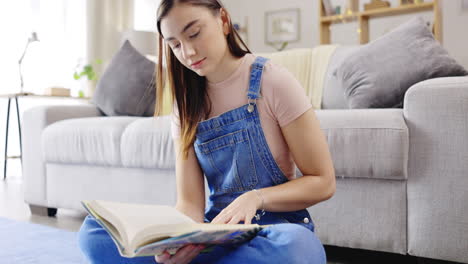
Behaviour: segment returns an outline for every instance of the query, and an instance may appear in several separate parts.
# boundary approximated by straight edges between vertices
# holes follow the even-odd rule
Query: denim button
[[[304,218],[303,222],[306,224],[310,223],[309,222],[309,220],[306,216],[306,218]]]

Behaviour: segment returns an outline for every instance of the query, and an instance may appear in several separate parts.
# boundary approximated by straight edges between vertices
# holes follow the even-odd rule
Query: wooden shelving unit
[[[359,26],[358,32],[360,44],[364,44],[369,42],[369,22],[370,18],[393,16],[413,13],[433,10],[434,15],[433,32],[436,39],[442,43],[441,18],[441,12],[438,0],[434,0],[431,2],[426,2],[415,4],[407,4],[394,7],[388,7],[347,14],[340,15],[326,16],[323,2],[319,0],[320,4],[319,10],[320,38],[320,44],[331,44],[331,37],[330,26],[331,24],[355,21],[357,21]]]

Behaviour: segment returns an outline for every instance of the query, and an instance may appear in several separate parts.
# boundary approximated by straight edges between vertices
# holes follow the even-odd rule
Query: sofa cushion
[[[144,56],[135,49],[128,40],[127,40],[112,58],[108,66],[97,84],[96,90],[91,100],[106,116],[153,116],[155,105],[155,63]]]
[[[122,166],[120,150],[121,137],[125,129],[131,122],[135,121],[138,117],[125,117],[102,117],[82,118],[63,120],[52,124],[45,128],[42,135],[42,143],[43,155],[45,162],[60,163],[85,164],[111,166]]]
[[[335,173],[336,177],[389,179],[402,180],[407,179],[407,170],[409,139],[408,129],[404,120],[402,109],[351,109],[347,110],[335,109],[328,110],[317,110],[316,113],[328,143],[335,169]]]
[[[345,98],[344,92],[344,88],[341,83],[335,75],[335,72],[338,66],[351,54],[357,50],[360,46],[347,46],[343,45],[336,48],[335,52],[333,54],[330,59],[325,76],[323,84],[323,95],[321,109],[349,109],[348,104]]]
[[[42,134],[42,140],[45,162],[50,163],[83,164],[108,166],[125,167],[170,169],[175,168],[175,158],[170,129],[170,115],[158,117],[101,117],[70,119],[57,122],[47,127]]]
[[[150,168],[171,169],[175,168],[175,155],[173,141],[171,135],[170,115],[150,118],[141,118],[130,124],[123,133],[121,141],[121,152],[122,162],[125,167]]]
[[[434,37],[423,19],[417,16],[381,37],[363,46],[347,57],[337,69],[336,74],[345,90],[345,96],[350,108],[381,108],[402,107],[405,92],[414,84],[431,78],[468,75],[467,71],[453,59]]]

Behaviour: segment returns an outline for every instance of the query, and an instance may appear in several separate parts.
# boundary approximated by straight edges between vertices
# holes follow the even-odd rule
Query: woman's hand
[[[258,194],[255,193],[255,191],[250,191],[241,195],[225,208],[212,220],[211,224],[236,224],[242,221],[246,224],[251,224],[251,219],[255,216],[256,212],[262,204],[262,201]]]
[[[170,255],[168,252],[164,252],[163,254],[155,256],[155,259],[157,263],[171,264],[175,263],[180,264],[190,263],[205,247],[204,245],[188,245],[179,249],[174,255]]]

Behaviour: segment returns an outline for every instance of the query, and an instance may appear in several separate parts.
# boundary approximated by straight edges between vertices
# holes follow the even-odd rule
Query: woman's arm
[[[193,147],[189,151],[187,160],[183,159],[180,149],[180,139],[176,139],[174,140],[176,156],[176,175],[177,197],[176,209],[190,217],[195,221],[203,223],[204,221],[205,197],[204,182],[203,173],[198,163]]]
[[[283,134],[297,166],[304,176],[276,186],[270,187],[259,190],[264,199],[264,206],[266,211],[276,212],[293,211],[307,208],[315,204],[328,199],[332,197],[335,191],[335,176],[333,164],[327,143],[315,114],[314,109],[310,109],[298,118],[281,129]]]

